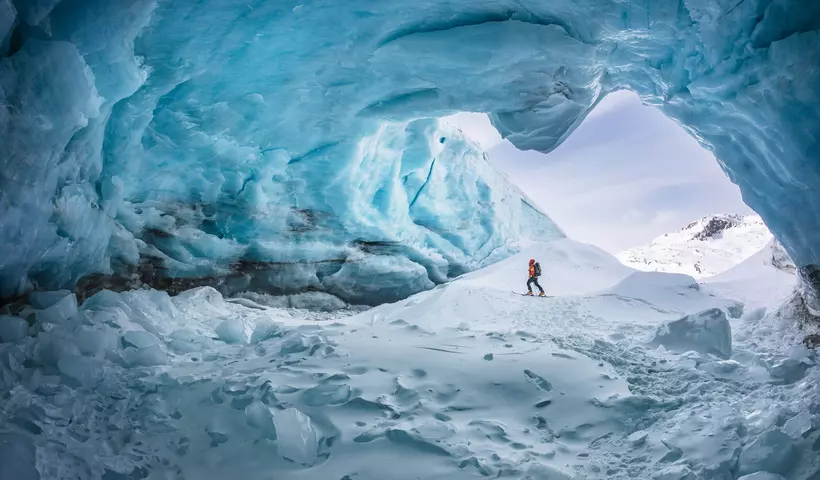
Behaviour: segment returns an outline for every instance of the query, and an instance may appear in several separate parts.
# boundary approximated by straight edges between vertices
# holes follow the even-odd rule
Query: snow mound
[[[789,268],[790,261],[776,241],[771,241],[768,245],[744,261],[732,268],[718,275],[702,280],[704,290],[716,295],[738,300],[746,304],[748,312],[765,305],[773,306],[783,301],[794,292],[797,282],[794,270]]]

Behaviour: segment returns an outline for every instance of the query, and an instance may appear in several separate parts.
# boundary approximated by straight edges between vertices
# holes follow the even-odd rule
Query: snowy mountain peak
[[[717,214],[704,217],[697,221],[690,224],[682,230],[694,230],[698,232],[692,237],[696,240],[706,241],[720,236],[726,230],[740,225],[744,219],[743,215],[731,214]],[[755,220],[759,220],[758,216]]]
[[[626,250],[617,255],[618,259],[626,265],[640,270],[687,274],[697,278],[714,276],[731,268],[763,249],[774,238],[758,215],[716,214],[704,217],[675,232],[665,234],[645,245]]]

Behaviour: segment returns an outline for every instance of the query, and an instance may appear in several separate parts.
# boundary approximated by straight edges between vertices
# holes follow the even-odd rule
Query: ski
[[[522,296],[527,296],[540,297],[540,295],[530,295],[513,291],[510,291],[513,293]],[[552,298],[554,297],[550,295],[546,295],[541,298]]]

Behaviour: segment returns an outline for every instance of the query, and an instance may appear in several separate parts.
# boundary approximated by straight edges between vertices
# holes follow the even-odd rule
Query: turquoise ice
[[[521,196],[486,166],[474,144],[430,119],[459,111],[487,112],[500,132],[518,147],[548,152],[562,142],[608,92],[629,88],[679,122],[714,154],[810,281],[820,253],[818,119],[820,115],[820,7],[814,2],[779,0],[364,1],[332,2],[200,0],[196,1],[8,0],[0,1],[0,105],[0,140],[6,153],[0,161],[0,250],[0,292],[7,297],[37,286],[47,289],[70,287],[87,274],[150,272],[160,277],[211,279],[234,273],[225,289],[265,288],[320,289],[357,301],[348,284],[373,277],[372,297],[384,300],[402,297],[512,253],[507,241],[532,236],[560,236],[550,221],[520,202]]]

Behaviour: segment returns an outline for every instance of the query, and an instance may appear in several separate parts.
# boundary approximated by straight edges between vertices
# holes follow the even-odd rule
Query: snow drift
[[[421,119],[465,111],[488,112],[499,131],[520,148],[550,151],[566,138],[600,99],[615,89],[631,89],[681,123],[720,159],[721,165],[786,248],[810,286],[816,278],[820,173],[816,122],[820,115],[820,6],[797,0],[514,1],[330,2],[199,0],[195,1],[3,0],[0,4],[0,140],[6,152],[0,163],[0,249],[0,289],[5,297],[38,286],[49,289],[71,286],[86,275],[118,273],[108,285],[130,284],[132,274],[152,285],[178,291],[210,278],[222,288],[246,288],[256,281],[268,287],[290,283],[329,290],[323,279],[336,275],[333,286],[342,293],[351,280],[373,275],[409,285],[403,295],[476,267],[506,239],[518,237],[522,223],[505,221],[507,211],[523,218],[531,213],[474,170],[476,162],[446,161],[442,156],[478,155],[455,136]],[[365,258],[344,271],[340,266],[350,255]]]

